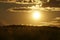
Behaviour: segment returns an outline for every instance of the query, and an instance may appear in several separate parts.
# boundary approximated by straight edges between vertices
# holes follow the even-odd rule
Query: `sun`
[[[41,13],[38,11],[34,11],[32,14],[32,18],[36,20],[40,19],[41,17]]]

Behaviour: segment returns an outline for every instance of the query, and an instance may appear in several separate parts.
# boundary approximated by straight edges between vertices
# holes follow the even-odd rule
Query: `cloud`
[[[60,26],[60,17],[58,17],[54,18],[52,21],[46,22],[41,22],[40,24],[44,25],[49,26],[49,25]]]
[[[51,21],[49,22],[43,22],[42,25],[45,26],[59,26],[60,28],[60,23],[59,23],[56,21]]]
[[[57,17],[54,19],[59,20],[60,20],[60,17]]]
[[[60,26],[60,17],[57,17],[55,18],[47,24],[51,25]]]

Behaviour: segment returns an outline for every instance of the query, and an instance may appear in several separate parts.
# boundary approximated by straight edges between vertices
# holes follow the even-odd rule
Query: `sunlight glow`
[[[35,19],[37,20],[41,18],[41,13],[38,11],[34,11],[32,16],[34,20]]]

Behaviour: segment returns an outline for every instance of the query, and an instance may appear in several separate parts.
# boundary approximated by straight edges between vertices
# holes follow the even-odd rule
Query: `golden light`
[[[41,13],[38,11],[34,11],[32,14],[32,18],[36,20],[40,19],[41,17]]]
[[[32,9],[39,9],[39,5],[34,5],[36,6],[29,7]]]
[[[34,6],[32,6],[31,9],[36,9],[36,7]]]

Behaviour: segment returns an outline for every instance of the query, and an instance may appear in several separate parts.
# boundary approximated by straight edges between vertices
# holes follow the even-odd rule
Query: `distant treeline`
[[[9,25],[7,26],[0,26],[0,40],[60,40],[60,28],[59,28],[55,26],[33,26],[21,25]]]

